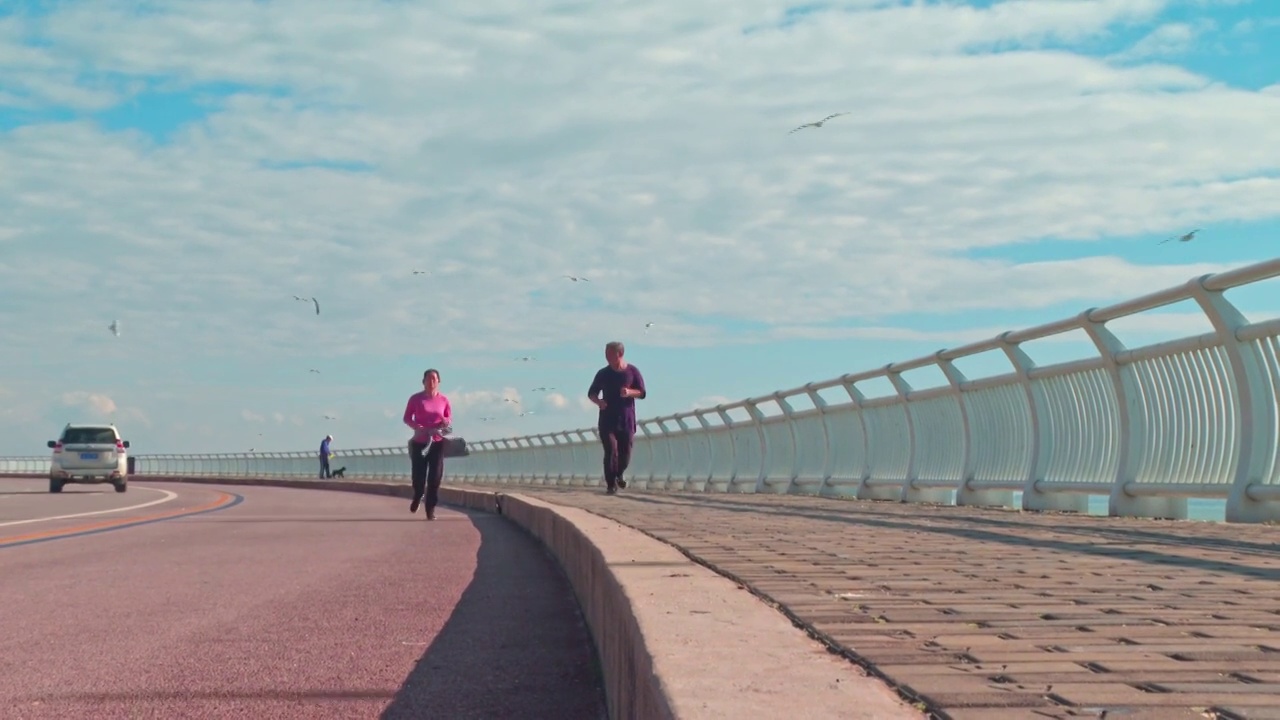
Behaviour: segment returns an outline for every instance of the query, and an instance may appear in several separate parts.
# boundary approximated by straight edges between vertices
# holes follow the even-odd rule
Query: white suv
[[[117,492],[127,492],[127,449],[131,443],[122,439],[116,427],[111,424],[66,424],[59,440],[46,443],[52,450],[49,491],[53,493],[61,492],[65,483],[90,483],[111,482]]]

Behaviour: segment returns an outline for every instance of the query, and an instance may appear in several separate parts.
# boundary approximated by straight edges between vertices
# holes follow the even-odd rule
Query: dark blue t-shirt
[[[607,402],[607,406],[599,410],[598,429],[602,431],[626,430],[634,435],[636,428],[635,400],[645,398],[647,394],[642,373],[633,365],[629,364],[621,371],[606,366],[598,371],[588,391],[588,395],[594,399],[599,392],[601,398]],[[622,398],[621,391],[625,386],[642,392],[638,397]]]

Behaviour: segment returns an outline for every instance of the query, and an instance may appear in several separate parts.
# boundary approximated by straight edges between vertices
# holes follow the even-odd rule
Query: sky
[[[459,435],[478,440],[593,426],[585,393],[609,340],[621,340],[649,386],[641,418],[705,407],[870,369],[1060,318],[1280,255],[1280,6],[1270,0],[856,0],[798,5],[770,0],[623,3],[493,0],[485,3],[186,0],[137,2],[0,0],[0,456],[41,455],[66,422],[116,421],[136,453],[314,450],[327,432],[337,448],[402,446],[409,434],[399,420],[426,367],[439,368]],[[1207,330],[1191,303],[1115,323],[1116,334],[1133,346]],[[1280,316],[1278,281],[1228,295],[1253,320]],[[1069,337],[1028,344],[1038,363],[1088,356],[1090,347]],[[988,359],[960,368],[974,377],[1005,371]],[[791,129],[842,112],[820,128]],[[1164,241],[1199,228],[1192,242]]]

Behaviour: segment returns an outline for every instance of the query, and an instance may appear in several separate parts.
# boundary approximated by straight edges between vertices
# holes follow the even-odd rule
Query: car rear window
[[[67,428],[62,441],[65,444],[114,444],[116,440],[115,430],[109,428]]]

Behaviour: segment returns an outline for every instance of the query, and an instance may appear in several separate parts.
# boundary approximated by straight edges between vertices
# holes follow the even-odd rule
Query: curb
[[[611,720],[683,720],[793,717],[845,719],[921,720],[925,714],[903,702],[891,688],[797,630],[787,618],[763,603],[743,586],[690,559],[682,551],[630,527],[579,508],[555,505],[524,495],[441,486],[440,503],[504,516],[540,541],[556,558],[569,580],[591,634],[601,669]],[[407,482],[266,478],[223,478],[138,475],[138,481],[306,488],[409,497],[411,489]]]

